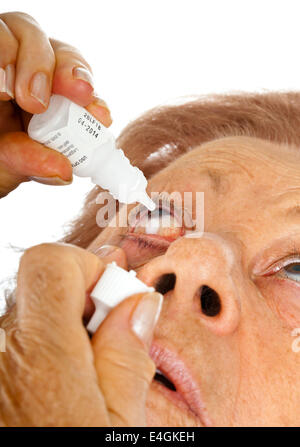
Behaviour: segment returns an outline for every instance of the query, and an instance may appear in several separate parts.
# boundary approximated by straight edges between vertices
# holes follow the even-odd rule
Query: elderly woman
[[[63,243],[39,245],[26,251],[20,262],[15,296],[16,302],[1,319],[1,328],[5,330],[7,347],[0,357],[0,426],[84,426],[135,426],[294,426],[299,425],[300,393],[300,350],[297,336],[300,332],[300,241],[299,218],[300,181],[300,95],[295,93],[245,94],[204,98],[180,105],[154,109],[129,125],[120,136],[119,143],[133,163],[141,168],[149,180],[147,193],[156,192],[160,198],[152,217],[157,224],[149,226],[149,214],[141,211],[128,227],[98,228],[96,216],[101,206],[95,202],[100,188],[95,188],[88,196],[83,213]],[[4,73],[1,91],[0,185],[3,196],[22,182],[33,178],[45,182],[62,183],[71,181],[71,165],[63,156],[30,140],[23,131],[31,113],[42,112],[48,103],[50,91],[62,94],[84,106],[106,125],[110,124],[109,112],[103,103],[94,97],[89,66],[75,49],[56,41],[48,40],[33,19],[19,14],[1,15],[1,65]],[[124,268],[137,270],[140,279],[157,290],[153,293],[128,297],[109,314],[91,339],[84,326],[94,311],[89,292],[102,274],[106,264],[113,260]],[[189,228],[179,218],[182,204],[168,202],[173,191],[178,194],[204,192],[204,232]],[[195,222],[195,204],[192,200],[189,212]],[[28,56],[34,44],[35,52],[29,60]]]

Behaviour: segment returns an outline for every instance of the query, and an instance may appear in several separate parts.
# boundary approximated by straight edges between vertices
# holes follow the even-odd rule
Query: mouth
[[[153,381],[154,389],[159,392],[173,404],[182,410],[191,414],[199,420],[200,425],[205,426],[211,426],[212,424],[202,399],[201,392],[198,383],[196,382],[185,364],[174,351],[161,346],[157,343],[153,343],[150,350],[150,355],[156,366],[156,372]]]
[[[156,374],[155,372],[154,380],[160,383],[165,387],[170,390],[176,392],[176,388],[174,384],[158,369],[156,369]]]

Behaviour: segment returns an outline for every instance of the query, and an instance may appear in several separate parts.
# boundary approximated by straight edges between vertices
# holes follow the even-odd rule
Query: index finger
[[[97,281],[104,269],[104,263],[92,253],[78,247],[66,244],[55,243],[55,244],[44,243],[27,250],[21,258],[17,281],[16,297],[18,325],[22,332],[27,334],[31,337],[37,337],[55,346],[60,346],[63,352],[69,353],[80,347],[85,346],[88,338],[82,322],[87,290]]]
[[[103,124],[108,127],[112,122],[109,108],[106,103],[95,94],[94,89],[94,82],[91,67],[76,48],[72,46],[54,39],[50,39],[52,47],[55,53],[56,61],[56,66],[53,79],[52,89],[53,93],[59,94],[68,98],[72,101],[86,108],[92,114]]]

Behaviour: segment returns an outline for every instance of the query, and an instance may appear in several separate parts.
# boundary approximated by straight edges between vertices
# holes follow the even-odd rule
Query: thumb
[[[11,132],[0,135],[0,197],[4,196],[14,189],[22,182],[27,181],[31,178],[44,183],[62,185],[70,183],[72,179],[72,168],[70,162],[65,156],[30,139],[28,135],[22,132]]]
[[[155,365],[148,354],[153,335],[154,329],[160,314],[162,303],[162,295],[155,292],[142,295],[135,295],[125,300],[110,313],[92,338],[92,344],[95,360],[95,365],[99,383],[110,417],[112,426],[146,426],[145,408],[148,391],[155,372]]]

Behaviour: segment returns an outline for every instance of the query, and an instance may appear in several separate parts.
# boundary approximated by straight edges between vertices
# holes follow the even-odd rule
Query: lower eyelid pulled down
[[[142,248],[147,248],[161,250],[166,250],[169,246],[171,242],[162,237],[153,235],[148,235],[140,233],[128,233],[124,235],[122,239],[122,243],[127,242],[135,244],[139,247]]]
[[[158,240],[158,238],[147,236],[149,235],[130,234],[131,233],[124,235],[119,245],[125,252],[128,260],[128,264],[131,268],[135,269],[148,262],[155,257],[163,255],[167,250],[170,244],[168,241]]]

